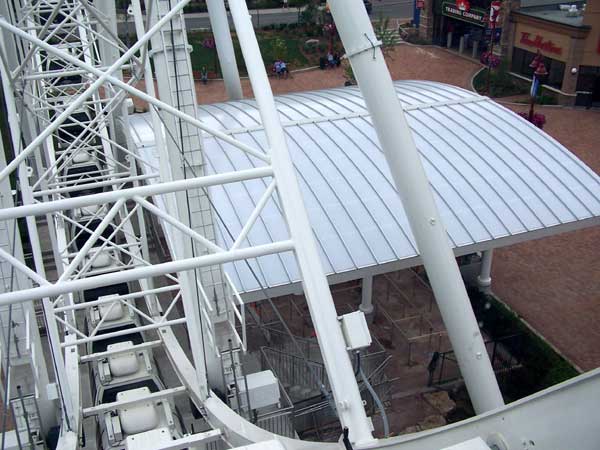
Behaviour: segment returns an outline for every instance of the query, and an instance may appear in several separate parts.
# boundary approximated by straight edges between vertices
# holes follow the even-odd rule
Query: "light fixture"
[[[536,69],[534,73],[537,77],[542,77],[548,75],[548,72],[545,66],[542,62],[539,62]]]

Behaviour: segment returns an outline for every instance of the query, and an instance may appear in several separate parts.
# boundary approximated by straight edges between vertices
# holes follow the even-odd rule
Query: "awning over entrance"
[[[507,109],[487,98],[453,86],[423,81],[404,81],[395,83],[398,96],[403,104],[451,242],[457,254],[465,254],[533,239],[600,223],[600,178],[557,141]],[[324,266],[331,283],[359,278],[367,274],[382,273],[420,264],[416,246],[359,89],[352,87],[278,96],[276,100]],[[261,286],[269,289],[269,295],[279,295],[297,290],[298,272],[293,255],[263,257],[249,262],[259,282],[244,261],[230,265],[225,269],[248,299],[262,297]],[[211,189],[211,197],[221,219],[217,220],[219,245],[232,245],[229,231],[236,236],[264,190],[253,181]],[[199,106],[201,119],[211,126],[228,132],[244,142],[266,149],[265,137],[254,100]],[[204,135],[207,173],[216,173],[259,166],[259,162],[211,136]],[[267,243],[288,236],[277,205],[271,201],[248,236],[253,244]],[[145,159],[152,159],[153,132],[148,114],[131,117],[132,132]]]

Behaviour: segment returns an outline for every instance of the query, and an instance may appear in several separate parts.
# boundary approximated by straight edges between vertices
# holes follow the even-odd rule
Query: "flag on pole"
[[[533,74],[532,82],[530,90],[530,96],[532,97],[536,97],[539,86],[539,82],[538,78],[534,75]]]

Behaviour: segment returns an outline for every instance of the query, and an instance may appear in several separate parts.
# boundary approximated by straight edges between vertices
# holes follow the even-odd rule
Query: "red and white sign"
[[[493,0],[490,7],[489,20],[490,24],[497,24],[500,13],[501,5],[501,1],[497,0]]]
[[[470,9],[470,4],[469,0],[457,0],[456,2],[456,6],[460,11],[464,12],[468,12]]]
[[[536,48],[545,52],[560,55],[562,54],[562,47],[558,47],[552,40],[546,40],[540,35],[536,35],[533,39],[530,32],[521,32],[521,36],[520,43],[527,46]]]

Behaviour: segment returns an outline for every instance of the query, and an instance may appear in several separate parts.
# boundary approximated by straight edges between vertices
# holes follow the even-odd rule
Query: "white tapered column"
[[[369,111],[393,178],[399,193],[427,272],[464,379],[476,412],[480,413],[494,409],[504,404],[487,352],[453,253],[449,243],[446,230],[440,218],[423,166],[394,87],[376,36],[361,0],[329,0],[329,5],[334,19]]]
[[[328,375],[336,407],[342,426],[349,428],[349,439],[356,444],[367,444],[373,441],[369,422],[367,418],[339,322],[327,280],[324,273],[321,262],[288,149],[286,139],[275,104],[248,10],[244,0],[229,0],[230,8],[260,113],[269,146],[272,165],[277,183],[278,192],[294,246],[297,259],[303,281],[304,290]]]
[[[215,40],[216,48],[227,94],[230,100],[239,100],[243,98],[242,88],[229,26],[226,9],[223,0],[206,0],[211,26]]]
[[[477,278],[477,282],[478,286],[480,292],[486,293],[490,293],[491,289],[491,270],[493,255],[493,249],[489,249],[482,252],[482,256],[480,273]]]
[[[372,313],[374,309],[372,301],[373,287],[373,275],[367,275],[362,278],[361,285],[361,303],[359,307],[360,311],[368,315]]]

